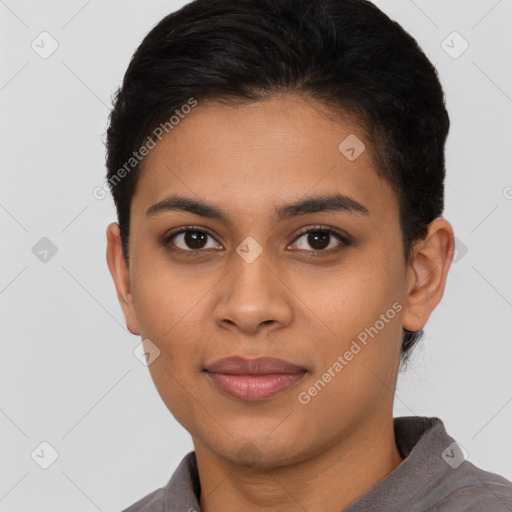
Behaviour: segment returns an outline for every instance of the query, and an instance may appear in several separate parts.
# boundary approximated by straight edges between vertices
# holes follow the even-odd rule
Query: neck
[[[403,462],[395,442],[392,416],[385,421],[373,419],[368,425],[360,426],[356,432],[345,436],[320,452],[291,465],[266,468],[256,466],[249,468],[216,455],[204,445],[194,440],[201,485],[200,507],[203,512],[228,512],[274,510],[281,512],[294,512],[301,509],[310,512],[340,512],[356,501]]]

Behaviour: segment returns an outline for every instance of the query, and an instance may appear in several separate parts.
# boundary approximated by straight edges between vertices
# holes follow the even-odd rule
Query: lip
[[[218,360],[210,364],[205,367],[206,371],[213,373],[217,373],[237,375],[257,375],[280,374],[292,374],[301,373],[306,370],[285,360],[272,357],[260,357],[252,359],[244,358],[240,356],[230,356]]]
[[[261,357],[254,359],[248,359],[238,356],[233,356],[218,360],[206,366],[205,373],[211,382],[215,384],[217,388],[232,397],[246,401],[259,401],[268,399],[289,389],[302,379],[307,372],[303,368],[283,360],[271,357]]]

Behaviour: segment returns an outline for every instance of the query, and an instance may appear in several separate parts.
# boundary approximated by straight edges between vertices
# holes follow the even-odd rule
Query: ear
[[[123,311],[128,330],[133,334],[139,335],[140,331],[133,305],[133,299],[131,291],[129,273],[129,268],[122,251],[122,246],[119,225],[116,223],[111,223],[107,228],[106,234],[107,238],[107,248],[106,255],[107,263],[115,285],[119,302]]]
[[[438,304],[443,296],[448,272],[455,252],[455,245],[453,229],[450,223],[442,218],[437,218],[429,224],[426,238],[416,243],[413,249],[413,254],[409,265],[407,281],[408,291],[404,316],[402,322],[404,328],[411,331],[417,331],[423,328],[427,322],[432,312]]]

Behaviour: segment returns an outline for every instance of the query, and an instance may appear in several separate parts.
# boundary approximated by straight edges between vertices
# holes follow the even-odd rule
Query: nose
[[[272,263],[266,256],[264,251],[256,260],[249,263],[239,256],[234,254],[233,268],[222,281],[219,290],[219,299],[214,308],[214,319],[217,325],[223,329],[238,330],[246,334],[255,334],[264,329],[272,330],[289,325],[292,320],[293,314],[291,293],[276,270],[272,268]]]

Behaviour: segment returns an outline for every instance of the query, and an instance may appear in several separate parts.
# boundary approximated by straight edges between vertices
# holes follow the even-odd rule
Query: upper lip
[[[254,375],[277,374],[288,374],[303,373],[307,370],[284,360],[272,357],[262,357],[251,359],[247,359],[240,356],[232,356],[220,359],[206,366],[206,371],[213,373],[218,373],[240,375]]]

